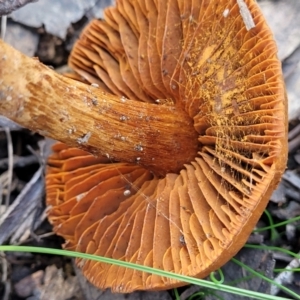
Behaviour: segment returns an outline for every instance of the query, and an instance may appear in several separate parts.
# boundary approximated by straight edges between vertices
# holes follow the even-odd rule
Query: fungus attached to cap
[[[47,200],[50,221],[54,226],[54,231],[66,240],[64,248],[112,258],[191,276],[204,277],[227,262],[244,244],[263,211],[285,168],[287,153],[287,104],[277,49],[271,32],[254,0],[208,0],[196,1],[186,0],[150,1],[117,0],[116,6],[106,9],[104,20],[95,20],[84,30],[71,55],[69,64],[91,87],[82,83],[73,83],[84,97],[83,88],[104,91],[101,107],[109,115],[86,127],[89,136],[81,135],[79,144],[84,150],[76,148],[71,140],[64,140],[63,130],[59,139],[69,144],[58,143],[54,146],[46,178]],[[87,278],[99,288],[111,288],[116,292],[128,292],[136,290],[159,290],[179,286],[185,283],[151,274],[93,261],[78,260],[78,264]],[[95,125],[114,133],[115,144],[106,136],[109,147],[99,143],[99,152],[107,156],[94,156],[95,142],[92,146]],[[162,132],[174,136],[173,145],[169,138],[168,147],[163,148],[160,140],[156,152],[153,144],[163,137],[156,132]],[[182,128],[184,124],[192,133],[187,133],[195,142],[182,142]],[[71,81],[58,79],[49,71],[51,81],[62,87]],[[182,160],[170,168],[165,167],[166,153],[170,157],[169,162],[183,156]],[[170,117],[169,122],[158,124],[160,108]],[[67,95],[68,106],[76,106],[78,92],[72,90],[73,100]],[[97,104],[84,107],[84,113],[92,111],[91,117],[96,117]],[[123,146],[129,142],[133,150],[122,154]],[[3,96],[12,95],[1,91],[0,96],[0,110]],[[171,121],[177,117],[181,119],[175,126]],[[52,92],[51,85],[43,93]],[[137,118],[144,122],[141,128]],[[128,128],[135,132],[134,143],[132,132]],[[130,118],[120,120],[123,115]],[[116,104],[117,98],[122,106]]]

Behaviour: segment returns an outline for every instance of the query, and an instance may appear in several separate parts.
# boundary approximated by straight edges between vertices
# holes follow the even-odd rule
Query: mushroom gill
[[[87,147],[80,149],[60,143],[53,147],[54,154],[50,157],[46,180],[47,202],[49,206],[49,219],[56,233],[66,240],[64,248],[112,258],[191,276],[204,277],[227,262],[244,244],[262,213],[285,168],[287,153],[287,104],[276,44],[255,0],[198,0],[116,0],[116,6],[107,9],[103,20],[94,20],[84,31],[76,44],[70,57],[69,64],[85,81],[102,91],[101,110],[111,112],[110,102],[102,103],[109,94],[114,94],[122,105],[125,118],[118,123],[104,119],[96,125],[114,131],[113,139],[119,144],[112,144],[108,139],[99,144],[100,150],[107,143],[112,147],[105,150],[106,156],[94,156],[95,152]],[[179,286],[184,283],[142,272],[103,263],[78,259],[77,262],[86,277],[99,288],[111,288],[116,292],[130,292],[136,290],[159,290]],[[164,139],[163,135],[156,136],[157,131],[169,134],[169,148],[155,147],[157,139]],[[122,149],[132,140],[133,132],[136,138],[134,152],[122,156]],[[170,116],[170,122],[157,125],[159,108]],[[189,136],[186,142],[182,142],[181,133],[183,126]],[[88,145],[88,139],[84,135],[78,146]],[[172,167],[166,168],[167,154]],[[178,115],[181,121],[172,127]],[[130,131],[126,126],[130,123]]]

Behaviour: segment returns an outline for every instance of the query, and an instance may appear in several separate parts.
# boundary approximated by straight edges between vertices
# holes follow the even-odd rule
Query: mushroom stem
[[[193,120],[183,111],[174,106],[160,105],[140,102],[114,96],[93,85],[89,85],[64,77],[42,64],[36,59],[28,58],[0,40],[0,113],[23,126],[41,134],[88,151],[96,156],[105,155],[115,161],[125,161],[140,164],[151,169],[156,174],[163,175],[169,172],[178,172],[184,164],[194,159],[198,150],[197,133],[193,126]]]

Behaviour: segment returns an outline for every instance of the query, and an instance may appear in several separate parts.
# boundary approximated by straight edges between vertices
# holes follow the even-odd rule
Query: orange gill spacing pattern
[[[185,110],[194,121],[194,126],[199,135],[199,155],[181,170],[179,174],[166,174],[162,179],[138,164],[112,162],[106,158],[96,158],[86,152],[60,144],[53,146],[54,154],[50,157],[47,178],[47,202],[50,206],[49,217],[55,232],[66,239],[65,248],[122,260],[186,275],[204,277],[227,262],[244,244],[264,209],[284,170],[287,152],[286,135],[286,98],[280,63],[277,57],[277,49],[272,35],[255,1],[245,0],[255,26],[248,31],[236,0],[117,0],[116,6],[106,9],[104,20],[95,20],[86,28],[71,55],[69,63],[74,70],[88,82],[97,84],[111,93],[127,98],[164,105],[174,105]],[[111,288],[116,292],[130,292],[134,290],[161,290],[185,284],[170,279],[93,261],[76,261],[86,277],[99,288]]]

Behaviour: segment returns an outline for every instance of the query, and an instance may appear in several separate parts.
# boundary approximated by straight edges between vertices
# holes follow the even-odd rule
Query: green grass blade
[[[286,249],[274,246],[263,246],[259,245],[245,244],[244,247],[246,248],[259,249],[273,251],[281,252],[289,255],[295,258],[300,259],[300,255]]]
[[[269,226],[264,227],[253,230],[254,233],[259,232],[265,231],[267,230],[271,230],[275,228],[296,222],[299,222],[300,220],[300,216],[293,218],[290,219],[279,223],[273,224]]]
[[[56,249],[45,248],[26,246],[0,246],[0,251],[6,251],[29,252],[47,254],[60,255],[72,257],[79,257],[85,259],[89,259],[105,263],[112,264],[137,270],[154,274],[189,283],[199,285],[203,287],[224,292],[240,295],[240,296],[251,297],[252,299],[267,300],[286,300],[286,298],[278,297],[256,292],[246,290],[222,284],[218,284],[208,281],[186,276],[168,272],[140,265],[117,260],[98,256],[71,251]]]

